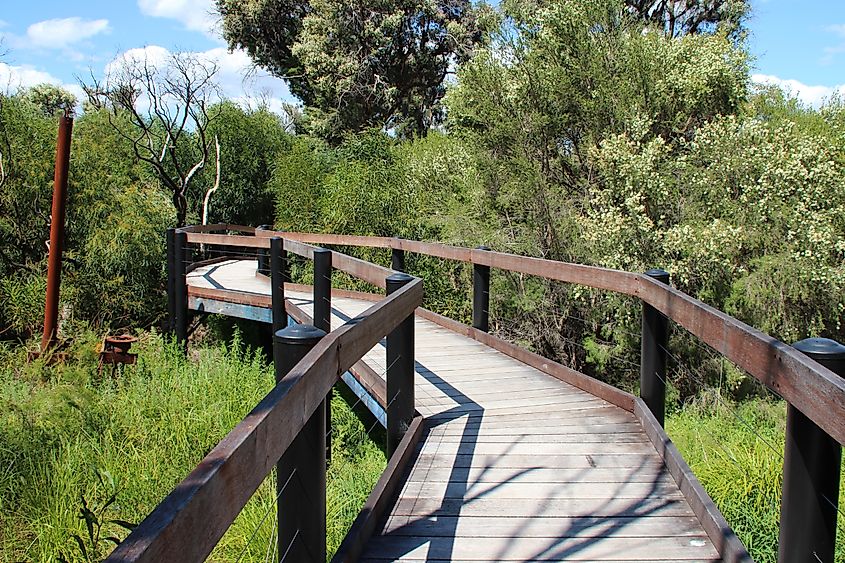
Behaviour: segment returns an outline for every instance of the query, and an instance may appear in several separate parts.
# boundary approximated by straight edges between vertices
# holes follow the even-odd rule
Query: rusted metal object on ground
[[[54,179],[54,188],[52,205],[47,285],[44,322],[44,328],[41,344],[41,352],[55,344],[57,329],[61,275],[61,265],[64,240],[68,174],[73,121],[72,115],[66,114],[60,118],[57,142]]]
[[[137,360],[137,354],[129,352],[131,345],[138,340],[135,336],[128,335],[105,336],[101,348],[98,370],[101,372],[104,365],[108,364],[114,366],[121,364],[135,364]]]

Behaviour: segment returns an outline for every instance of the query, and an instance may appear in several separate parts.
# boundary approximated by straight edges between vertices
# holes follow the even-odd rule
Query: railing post
[[[284,285],[288,280],[288,273],[287,254],[284,248],[284,240],[279,237],[272,237],[270,241],[271,293],[272,319],[273,334],[288,326],[288,319],[285,308],[285,292]]]
[[[391,268],[396,271],[402,272],[406,272],[405,255],[405,251],[399,248],[392,248],[391,257]]]
[[[176,339],[183,351],[187,354],[189,314],[186,277],[187,273],[187,262],[190,256],[187,245],[187,233],[176,229],[174,236],[175,249],[174,256],[174,304],[175,320],[174,327]]]
[[[387,335],[386,341],[387,383],[387,454],[389,459],[401,441],[413,418],[414,412],[414,314],[412,313]],[[390,295],[414,279],[411,275],[403,273],[397,273],[386,278],[387,295]]]
[[[327,333],[331,332],[331,301],[332,251],[322,248],[316,248],[313,253],[313,275],[314,279],[313,292],[313,318],[314,326]],[[331,458],[331,401],[333,393],[333,388],[327,394],[325,412],[325,423],[328,434],[326,440],[326,459],[330,464]]]
[[[324,400],[310,417],[278,462],[276,468],[276,480],[278,527],[278,546],[279,560],[323,563],[326,559],[326,476],[325,439],[326,435],[325,418],[326,403]],[[274,365],[276,382],[281,381],[291,370],[325,335],[324,331],[309,325],[292,325],[274,333]]]
[[[331,331],[330,318],[331,320],[331,277],[332,273],[331,260],[332,254],[330,250],[321,248],[316,248],[313,254],[313,265],[314,283],[313,290],[314,312],[314,325],[327,333]]]
[[[647,303],[643,303],[641,345],[640,386],[640,395],[660,425],[664,425],[665,414],[666,376],[666,364],[668,341],[668,319],[656,309]],[[651,269],[644,274],[660,282],[668,285],[670,281],[669,273],[660,269]]]
[[[778,561],[782,563],[797,561],[832,562],[834,557],[841,458],[841,445],[791,404],[787,411],[779,540]],[[795,348],[840,376],[845,378],[845,346],[833,340],[821,338],[810,338],[794,343]]]
[[[166,325],[168,334],[172,336],[175,330],[175,305],[176,301],[175,290],[175,284],[176,274],[175,269],[176,255],[175,228],[168,228],[166,231],[167,287],[167,302],[168,304]]]
[[[473,264],[473,327],[484,332],[489,332],[489,297],[490,275],[490,267],[477,264]],[[480,246],[476,250],[489,251],[490,247]]]
[[[258,264],[257,267],[258,273],[268,276],[271,276],[271,268],[268,249],[258,249],[257,254],[257,260]],[[259,225],[256,229],[256,231],[263,230],[272,230],[272,225]]]

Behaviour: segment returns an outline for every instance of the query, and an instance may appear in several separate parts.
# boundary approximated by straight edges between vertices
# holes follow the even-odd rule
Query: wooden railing
[[[845,442],[845,382],[839,375],[788,345],[680,291],[643,274],[560,262],[499,252],[390,238],[266,231],[255,233],[260,237],[275,235],[306,243],[391,249],[437,257],[601,289],[636,297],[655,308],[751,375],[798,409],[841,444]]]
[[[340,376],[381,340],[393,334],[407,324],[422,301],[422,280],[409,277],[385,298],[325,337],[290,370],[244,420],[238,424],[111,554],[107,561],[200,561],[206,558],[256,490],[295,442]],[[235,227],[249,236],[210,234],[217,230],[229,230],[226,225],[178,230],[168,235],[172,256],[169,266],[173,279],[169,287],[177,297],[171,305],[177,310],[186,310],[184,249],[191,244],[270,249],[271,239],[252,236],[249,228]],[[332,252],[332,266],[380,287],[386,287],[395,271]],[[406,455],[412,440],[419,437],[420,422],[404,413],[407,443],[394,446],[401,456]],[[317,248],[292,240],[284,240],[284,250],[306,257],[313,257]],[[382,480],[390,480],[395,487],[395,476],[385,475]],[[358,527],[369,525],[365,518]]]
[[[831,492],[830,474],[838,476],[840,444],[845,443],[845,354],[839,364],[825,362],[840,374],[793,348],[668,285],[658,272],[634,273],[515,255],[480,248],[474,249],[393,238],[283,232],[231,225],[214,225],[182,229],[168,235],[169,244],[180,252],[187,244],[269,251],[273,246],[313,260],[316,244],[391,249],[393,270],[333,251],[330,266],[385,289],[388,277],[404,268],[404,252],[409,252],[472,264],[475,271],[473,328],[425,311],[417,312],[532,364],[549,368],[540,357],[487,335],[487,309],[482,302],[489,297],[489,268],[494,268],[634,296],[643,302],[641,389],[652,396],[637,398],[559,365],[548,372],[636,413],[655,445],[664,444],[660,452],[684,492],[701,497],[699,517],[713,540],[727,527],[662,429],[665,370],[666,318],[678,324],[789,402],[780,551],[780,561],[806,560],[809,553],[832,553],[835,537],[836,505],[832,511],[822,502],[838,496]],[[422,303],[421,280],[415,279],[327,337],[236,427],[111,556],[110,561],[198,560],[208,555],[231,522],[301,429],[338,377]],[[168,267],[176,281],[168,286],[177,303],[171,303],[177,337],[187,339],[186,323],[178,311],[186,308],[186,294],[182,294],[186,269],[175,260]],[[397,484],[398,459],[407,459],[407,448],[400,447],[367,505],[371,508],[383,500],[381,493]],[[365,533],[374,526],[372,511],[365,510],[352,529]],[[748,556],[738,540],[735,545],[722,545],[721,554],[732,553],[738,560]],[[810,439],[825,446],[810,453],[800,442]],[[354,546],[342,556],[354,561]],[[274,292],[283,273],[275,272]],[[419,436],[418,425],[405,439]]]
[[[489,300],[489,273],[483,269],[493,268],[606,290],[638,298],[644,303],[640,383],[641,397],[633,402],[633,407],[656,444],[662,440],[669,444],[664,456],[668,464],[681,467],[677,475],[691,475],[687,466],[662,429],[665,399],[667,319],[675,322],[785,400],[788,404],[779,549],[779,562],[806,560],[832,561],[835,545],[841,446],[845,440],[845,346],[835,342],[809,339],[790,346],[670,286],[666,272],[635,273],[514,255],[481,248],[473,249],[393,238],[285,232],[276,234],[305,243],[391,249],[394,265],[404,263],[404,252],[410,252],[472,264],[474,269],[473,326],[485,330],[487,325],[485,302]],[[692,483],[680,484],[699,497],[701,510],[698,514],[712,538],[716,538],[723,519],[693,478]],[[594,383],[582,387],[612,400],[619,397]],[[742,545],[733,545],[733,553],[744,553]],[[269,235],[258,231],[258,237]]]

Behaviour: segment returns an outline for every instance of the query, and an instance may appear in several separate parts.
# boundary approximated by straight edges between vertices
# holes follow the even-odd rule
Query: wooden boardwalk
[[[719,554],[635,415],[489,347],[417,316],[415,320],[415,406],[426,419],[426,429],[400,492],[385,521],[365,549],[363,561],[720,561]],[[255,273],[255,261],[236,261],[198,268],[187,277],[190,286],[232,290],[255,295],[270,295],[269,282]],[[333,296],[333,329],[367,309],[372,302]],[[384,342],[364,356],[364,361],[379,375],[386,373]],[[285,296],[310,313],[311,295],[287,291]]]

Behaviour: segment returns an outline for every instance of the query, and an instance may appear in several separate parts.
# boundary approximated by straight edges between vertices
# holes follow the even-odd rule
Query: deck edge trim
[[[365,546],[373,535],[378,524],[386,514],[387,509],[395,502],[395,497],[404,482],[402,478],[416,454],[416,449],[422,438],[424,427],[424,420],[422,416],[415,416],[408,429],[382,474],[331,561],[331,563],[353,563],[359,559]]]
[[[663,460],[683,495],[691,507],[723,561],[730,563],[755,563],[746,548],[738,536],[737,536],[668,435],[660,425],[643,400],[635,397],[634,404],[634,413],[658,454]]]

